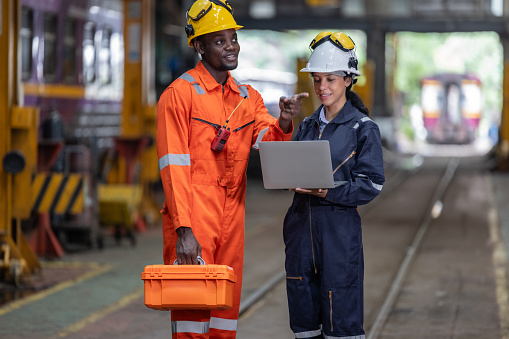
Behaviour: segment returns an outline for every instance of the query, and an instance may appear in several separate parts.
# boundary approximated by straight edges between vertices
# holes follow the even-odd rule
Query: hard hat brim
[[[318,68],[303,68],[299,71],[302,72],[314,73],[312,72],[320,73],[332,73],[335,71],[342,71],[348,74],[352,74],[356,76],[361,76],[360,72],[352,70],[334,70]]]
[[[202,34],[198,34],[194,35],[193,36],[188,38],[188,45],[189,47],[193,47],[193,41],[196,37],[205,35],[211,33],[217,32],[225,30],[232,29],[238,30],[244,27],[244,26],[237,25],[233,25],[231,26],[218,28],[217,30],[212,30]]]

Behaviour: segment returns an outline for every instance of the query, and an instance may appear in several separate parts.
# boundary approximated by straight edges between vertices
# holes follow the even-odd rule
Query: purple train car
[[[95,145],[99,148],[113,147],[113,138],[119,134],[119,123],[123,91],[124,54],[123,47],[123,0],[21,0],[21,16],[20,45],[21,79],[23,83],[24,105],[39,106],[41,127],[47,119],[54,119],[56,111],[63,124],[63,134],[67,144]],[[52,138],[51,130],[39,133],[40,138]]]
[[[64,144],[51,171],[81,173],[84,180],[84,212],[79,215],[52,215],[51,225],[65,249],[70,244],[84,244],[91,247],[97,226],[97,214],[95,210],[96,180],[105,176],[99,164],[114,148],[114,138],[119,135],[124,83],[123,0],[21,0],[21,7],[19,39],[19,61],[21,74],[23,105],[38,107],[40,111],[38,141],[43,147],[46,141],[57,141]]]

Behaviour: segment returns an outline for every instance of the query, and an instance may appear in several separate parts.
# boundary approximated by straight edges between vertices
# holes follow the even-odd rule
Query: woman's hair
[[[351,89],[353,85],[356,81],[356,79],[352,79],[352,83],[346,88],[346,99],[350,101],[354,107],[358,109],[359,111],[367,116],[369,116],[369,111],[367,107],[364,104],[362,100],[359,96],[358,94],[351,90]]]

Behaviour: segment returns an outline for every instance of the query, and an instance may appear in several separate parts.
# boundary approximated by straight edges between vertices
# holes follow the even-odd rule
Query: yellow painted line
[[[496,288],[496,296],[499,312],[501,339],[509,339],[509,297],[507,273],[507,255],[504,244],[501,237],[499,229],[500,225],[497,210],[495,206],[494,194],[492,189],[493,185],[492,180],[490,176],[486,176],[488,190],[490,202],[490,207],[488,213],[490,240],[493,246],[492,260],[494,269]]]
[[[0,316],[1,316],[14,310],[46,297],[82,282],[100,274],[104,273],[112,269],[112,265],[105,265],[103,266],[99,266],[91,271],[83,274],[72,280],[63,282],[58,284],[53,287],[40,292],[29,296],[17,301],[12,302],[3,307],[0,308]]]
[[[44,268],[57,268],[80,269],[98,269],[103,267],[104,265],[100,264],[96,262],[90,262],[68,261],[42,261],[40,265]]]
[[[88,316],[72,324],[59,333],[52,338],[62,338],[79,331],[86,327],[86,326],[94,323],[112,313],[121,309],[126,306],[134,300],[144,295],[144,288],[142,287],[137,289],[133,292],[125,296],[118,301],[107,306],[97,311],[92,313]]]

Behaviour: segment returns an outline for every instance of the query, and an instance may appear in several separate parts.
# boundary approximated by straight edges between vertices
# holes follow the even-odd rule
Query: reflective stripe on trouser
[[[172,339],[179,339],[187,338],[198,339],[212,338],[231,339],[236,337],[237,322],[239,309],[242,280],[244,246],[245,186],[228,188],[223,186],[201,185],[193,185],[193,208],[191,219],[193,227],[193,233],[202,247],[202,256],[207,264],[216,264],[227,265],[233,268],[238,280],[234,285],[233,307],[229,310],[214,310],[210,311],[196,310],[187,310],[183,311],[177,310],[171,312],[172,322]],[[172,248],[167,250],[171,255],[169,263],[176,259],[175,241],[171,243]],[[166,225],[163,217],[163,227],[172,227]]]
[[[172,333],[176,334],[179,333],[185,333],[192,334],[188,337],[194,337],[193,334],[204,334],[208,333],[212,329],[213,331],[217,330],[226,331],[236,331],[237,325],[237,320],[225,319],[213,317],[210,317],[210,321],[172,321]],[[208,318],[209,312],[204,310],[203,314]]]
[[[318,330],[295,333],[294,334],[297,339],[305,338],[307,339],[312,338],[321,337],[322,332],[321,329],[318,329]]]

